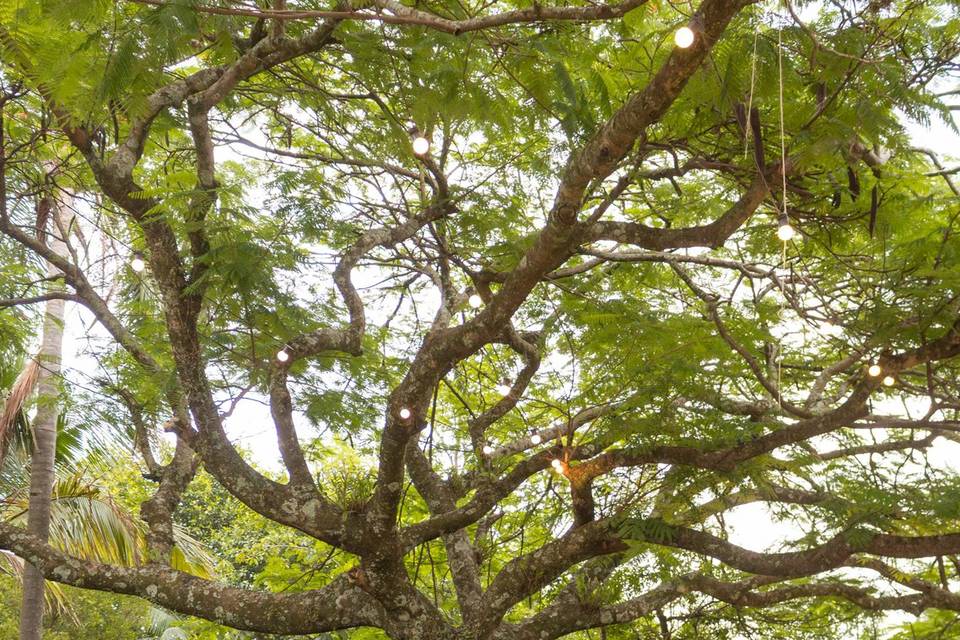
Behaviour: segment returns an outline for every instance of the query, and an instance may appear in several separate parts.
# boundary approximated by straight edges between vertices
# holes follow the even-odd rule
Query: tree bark
[[[58,403],[65,309],[65,299],[51,299],[46,302],[41,342],[38,357],[40,368],[37,383],[38,407],[32,424],[33,446],[30,476],[30,489],[27,531],[46,541],[49,533],[52,490],[55,477],[55,456],[59,410]],[[24,569],[20,629],[20,640],[41,640],[42,633],[45,595],[44,575],[31,564],[25,562]],[[68,256],[64,237],[69,227],[71,203],[53,198],[49,242],[51,249],[62,257]],[[48,262],[47,275],[51,280],[51,290],[63,289],[62,272]]]

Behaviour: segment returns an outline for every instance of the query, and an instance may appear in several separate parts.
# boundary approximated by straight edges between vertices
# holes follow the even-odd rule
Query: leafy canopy
[[[0,0],[3,218],[0,222],[0,356],[23,358],[38,324],[47,250],[37,224],[37,194],[66,190],[80,201],[70,260],[58,265],[88,329],[82,363],[67,374],[63,389],[78,417],[119,426],[109,445],[131,452],[106,482],[119,501],[142,513],[150,563],[118,573],[109,560],[64,574],[69,558],[0,527],[0,546],[39,564],[55,581],[142,597],[179,614],[194,634],[227,634],[221,625],[257,633],[480,639],[578,637],[766,638],[875,637],[894,609],[921,617],[902,637],[957,633],[959,478],[945,462],[956,442],[960,350],[958,194],[950,159],[916,147],[910,133],[920,124],[954,134],[960,30],[955,1],[755,3],[707,0],[698,8],[639,0],[613,5],[448,2],[273,3],[271,7],[172,0],[111,2]],[[218,582],[167,568],[181,526],[219,556]],[[673,46],[673,31],[688,23],[697,35],[689,50]],[[769,528],[770,534],[746,551],[739,531]],[[798,237],[782,244],[775,234],[784,214]],[[427,155],[412,152],[419,135],[431,141]],[[147,259],[145,272],[129,268],[135,253]],[[744,525],[749,509],[765,523]]]

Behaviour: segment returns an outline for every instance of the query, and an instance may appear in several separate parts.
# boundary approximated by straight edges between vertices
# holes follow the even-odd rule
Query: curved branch
[[[873,611],[902,610],[918,615],[927,608],[960,610],[960,601],[947,601],[921,593],[898,596],[875,596],[869,590],[838,582],[827,582],[787,585],[770,589],[759,589],[777,580],[769,578],[754,578],[728,583],[706,575],[689,574],[669,582],[663,583],[641,595],[613,605],[601,605],[586,598],[573,603],[565,602],[550,606],[520,624],[507,627],[495,637],[522,640],[545,640],[560,637],[577,631],[626,623],[651,615],[658,609],[693,592],[698,592],[734,606],[760,608],[804,598],[837,598],[847,600],[863,609]]]
[[[510,391],[497,402],[492,407],[469,422],[467,429],[473,443],[475,452],[483,458],[488,457],[483,451],[486,440],[485,434],[488,427],[504,416],[514,408],[520,399],[521,395],[535,375],[540,366],[541,360],[538,345],[529,342],[522,337],[511,324],[505,332],[504,342],[522,357],[524,361],[524,365],[517,378],[510,386]],[[489,457],[493,457],[498,452],[494,451]]]
[[[48,579],[77,587],[137,596],[174,611],[207,619],[239,629],[268,633],[291,634],[312,634],[367,625],[383,626],[382,613],[378,604],[344,575],[322,589],[298,593],[267,593],[232,587],[207,580],[157,564],[135,567],[122,567],[78,560],[46,544],[22,530],[7,523],[0,522],[0,547],[9,550],[38,568]]]
[[[584,240],[588,243],[604,240],[635,245],[649,250],[658,251],[674,248],[708,247],[719,248],[733,232],[743,225],[762,203],[770,191],[769,184],[775,184],[776,180],[761,175],[755,178],[741,198],[717,219],[706,225],[684,228],[656,228],[634,222],[600,221],[593,223],[587,231]],[[780,172],[779,165],[774,171]]]
[[[633,9],[645,4],[646,0],[627,0],[621,3],[582,7],[546,7],[542,6],[461,20],[451,20],[389,0],[377,0],[373,3],[380,9],[374,13],[357,9],[325,11],[321,10],[255,9],[209,6],[199,6],[193,7],[197,12],[213,14],[239,16],[262,19],[277,19],[288,20],[318,18],[329,18],[341,20],[375,21],[387,24],[418,25],[456,35],[513,24],[559,21],[585,21],[618,19]],[[135,3],[161,7],[171,4],[166,0],[127,0]]]
[[[61,291],[56,291],[31,297],[17,298],[0,299],[0,309],[18,306],[23,306],[35,304],[52,300],[62,300],[76,302],[82,302],[77,295]]]

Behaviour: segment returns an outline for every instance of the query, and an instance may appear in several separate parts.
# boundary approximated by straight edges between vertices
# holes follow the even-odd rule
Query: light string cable
[[[757,53],[758,41],[761,24],[761,20],[756,20],[755,25],[751,67],[750,89],[748,95],[748,102],[744,120],[744,146],[743,157],[746,158],[751,134],[750,117],[753,108],[757,63]],[[759,167],[761,171],[764,169]]]
[[[777,48],[778,66],[778,91],[781,159],[780,172],[782,177],[781,208],[781,217],[785,224],[789,224],[787,197],[786,162],[785,139],[784,106],[783,52],[782,33],[782,25],[778,22],[778,44]],[[783,413],[782,371],[783,353],[783,334],[778,340],[778,351],[776,355],[777,373],[777,389],[778,403],[781,413]],[[787,247],[788,239],[783,239],[780,266],[783,275],[780,280],[781,293],[785,311],[787,307],[787,300],[785,280],[785,274],[787,262]],[[783,321],[782,313],[780,320]]]
[[[782,178],[782,214],[788,223],[787,183],[786,172],[785,133],[784,116],[784,93],[783,60],[782,27],[778,25],[778,70],[779,80],[778,84],[779,96],[779,113],[780,135],[781,159],[781,166],[780,170]],[[786,257],[786,245],[787,241],[785,239],[784,244],[784,261]]]

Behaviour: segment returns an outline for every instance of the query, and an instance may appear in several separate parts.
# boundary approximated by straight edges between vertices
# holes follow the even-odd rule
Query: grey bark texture
[[[30,487],[27,531],[41,540],[47,540],[49,532],[52,492],[55,479],[55,458],[59,409],[58,402],[66,300],[58,298],[46,300],[40,348],[37,356],[40,367],[37,382],[37,411],[31,423],[33,438],[33,448],[30,472]],[[43,573],[28,562],[24,568],[20,629],[20,640],[40,640],[42,636],[45,592]],[[49,196],[52,200],[49,239],[48,245],[57,255],[66,257],[67,251],[64,235],[69,228],[71,203]],[[48,262],[47,275],[51,280],[51,289],[63,290],[62,271]]]

